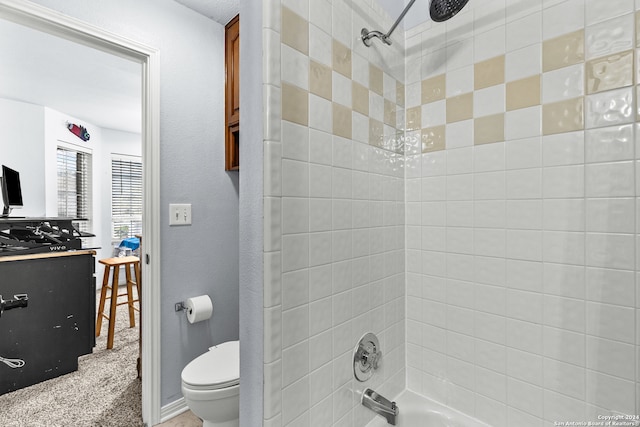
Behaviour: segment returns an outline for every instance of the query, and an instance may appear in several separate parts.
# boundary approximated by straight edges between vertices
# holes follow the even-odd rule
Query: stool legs
[[[127,288],[128,308],[130,324],[130,327],[135,327],[135,315],[133,303],[134,303],[133,292],[133,284],[131,276],[131,268],[135,268],[133,266],[128,264],[124,266],[125,270],[126,282]]]
[[[107,345],[107,349],[112,349],[113,345],[116,314],[118,291],[119,269],[116,265],[114,268],[112,285],[110,305],[109,326],[108,330]]]
[[[102,285],[101,294],[98,311],[95,334],[96,337],[100,336],[104,309],[109,278],[110,268],[105,266]]]

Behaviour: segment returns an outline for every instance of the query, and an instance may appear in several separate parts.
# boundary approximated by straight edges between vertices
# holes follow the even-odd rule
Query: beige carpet
[[[93,354],[80,357],[78,371],[0,396],[0,426],[5,427],[132,427],[143,426],[141,415],[141,382],[137,377],[136,362],[138,355],[138,328],[129,328],[126,306],[118,306],[113,349],[106,350],[107,321],[103,322],[101,336],[97,338]],[[136,327],[139,318],[136,312]]]

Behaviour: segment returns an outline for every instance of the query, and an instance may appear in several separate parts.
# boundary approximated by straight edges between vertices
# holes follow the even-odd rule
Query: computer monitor
[[[2,178],[1,183],[2,191],[2,195],[4,206],[2,216],[5,217],[9,216],[12,209],[17,208],[21,208],[23,205],[23,201],[20,181],[20,177],[18,172],[2,164]]]

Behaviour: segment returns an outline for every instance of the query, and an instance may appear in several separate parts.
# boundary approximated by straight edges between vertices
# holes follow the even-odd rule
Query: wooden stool
[[[116,306],[121,305],[128,304],[130,327],[135,327],[135,315],[134,310],[140,310],[134,306],[134,303],[139,301],[140,291],[140,265],[139,258],[134,256],[117,257],[102,259],[98,261],[105,266],[101,294],[97,316],[96,325],[96,338],[100,335],[103,317],[109,320],[107,343],[107,349],[113,348],[114,330],[116,314]],[[123,265],[125,269],[127,292],[118,295],[119,268]],[[107,289],[111,289],[109,317],[104,314],[105,301],[107,297]],[[138,299],[133,299],[133,284],[137,287]],[[113,266],[113,277],[111,286],[109,286],[109,279],[110,271]],[[119,296],[127,296],[127,301],[121,302],[117,301]],[[135,276],[135,283],[131,278],[131,268],[132,266]]]

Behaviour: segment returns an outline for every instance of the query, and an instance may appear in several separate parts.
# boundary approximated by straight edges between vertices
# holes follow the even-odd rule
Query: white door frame
[[[142,414],[144,422],[151,426],[160,422],[160,229],[160,202],[159,179],[160,159],[159,155],[160,139],[159,121],[160,113],[160,83],[159,74],[160,66],[159,51],[55,11],[24,0],[0,0],[0,18],[14,22],[112,54],[141,63],[142,67],[142,147],[143,169],[143,228],[144,232],[142,262],[141,261],[143,281],[142,292],[143,309],[141,322],[145,326],[142,330]]]

